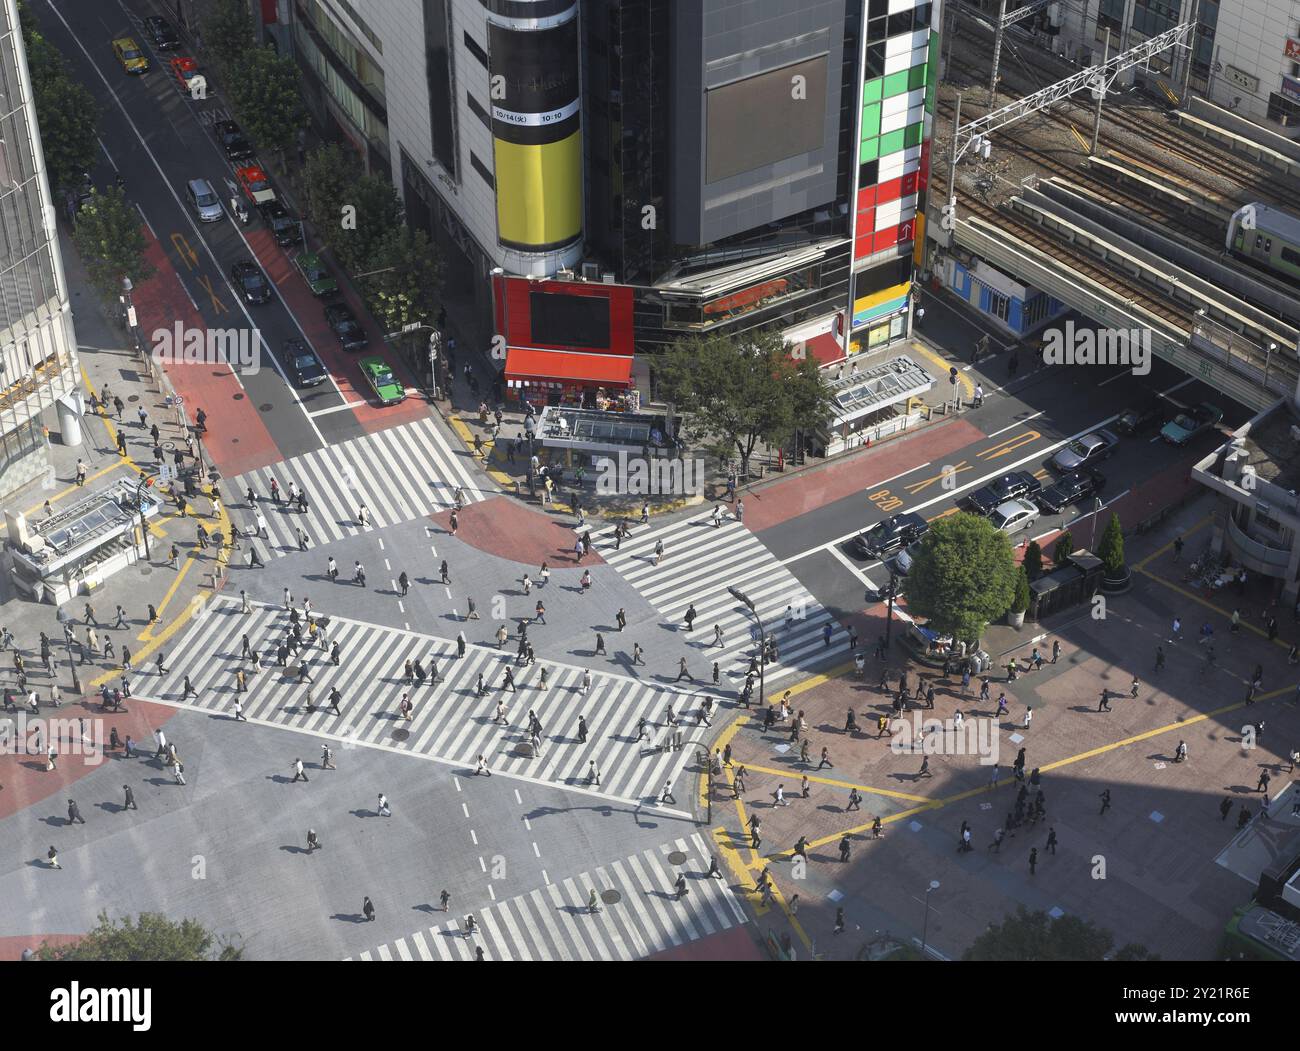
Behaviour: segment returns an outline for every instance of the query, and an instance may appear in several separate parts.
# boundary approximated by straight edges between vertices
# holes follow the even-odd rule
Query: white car
[[[1036,522],[1040,513],[1038,508],[1026,499],[1013,499],[998,506],[991,517],[992,524],[1000,530],[1010,533],[1018,532],[1028,528]]]

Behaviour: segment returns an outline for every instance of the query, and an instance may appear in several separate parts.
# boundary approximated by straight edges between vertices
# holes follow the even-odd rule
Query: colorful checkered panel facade
[[[938,34],[933,27],[939,17],[939,4],[924,0],[868,0],[867,49],[863,86],[854,257],[856,261],[922,239],[925,192],[929,173],[929,142],[932,129],[938,59]]]

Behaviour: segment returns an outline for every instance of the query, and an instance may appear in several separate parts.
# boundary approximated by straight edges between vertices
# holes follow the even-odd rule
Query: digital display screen
[[[610,347],[610,300],[602,296],[581,296],[534,291],[530,293],[531,339],[534,345],[572,346],[589,348],[606,349]]]

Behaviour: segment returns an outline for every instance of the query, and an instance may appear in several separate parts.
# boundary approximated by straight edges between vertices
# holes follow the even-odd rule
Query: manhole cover
[[[406,729],[398,729],[393,731],[391,736],[394,741],[402,742],[407,740],[410,735],[410,731]]]
[[[140,400],[140,396],[136,394],[134,394],[127,396],[129,397],[125,400],[129,403],[133,403]]]
[[[152,566],[145,564],[141,564],[140,571],[141,575],[147,575],[152,574],[153,570]]]
[[[265,403],[259,406],[259,410],[265,413],[273,411],[274,407],[273,403]]]
[[[535,753],[532,744],[528,742],[520,742],[513,749],[514,754],[521,757],[532,757]]]
[[[244,393],[240,392],[232,395],[232,400],[241,400],[245,397]]]
[[[687,856],[684,852],[678,851],[672,851],[667,855],[667,859],[670,864],[676,866],[684,864],[687,860]]]
[[[165,451],[170,452],[174,451],[177,447],[176,443],[171,440],[165,440],[161,446]]]
[[[616,904],[621,901],[622,895],[616,890],[611,888],[605,890],[600,893],[600,899],[604,904],[609,905]]]

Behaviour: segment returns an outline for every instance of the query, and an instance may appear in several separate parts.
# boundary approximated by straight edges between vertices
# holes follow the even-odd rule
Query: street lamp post
[[[74,619],[66,610],[60,608],[55,616],[64,628],[65,642],[70,665],[74,694],[81,695],[81,687],[72,650],[72,632],[71,625]]]
[[[752,600],[744,593],[734,587],[728,587],[729,594],[748,608],[757,623],[760,634],[760,656],[759,660],[760,684],[759,707],[763,708],[765,701],[766,632],[762,620]]]
[[[706,770],[707,787],[706,802],[707,813],[706,818],[706,823],[711,825],[712,815],[713,767],[712,756],[706,743],[695,737],[684,743],[688,745],[698,745]]]
[[[141,480],[137,482],[136,491],[137,510],[139,514],[146,561],[151,560],[147,520],[144,507],[143,491],[151,485],[151,480],[144,478],[142,473]]]
[[[1091,529],[1090,551],[1095,555],[1096,543],[1096,534],[1097,522],[1100,512],[1103,508],[1103,504],[1099,496],[1093,495],[1094,505],[1093,519]]]
[[[886,650],[890,649],[892,638],[892,621],[895,599],[897,592],[897,576],[891,567],[889,582],[886,586],[887,610],[885,641]]]
[[[931,880],[925,895],[925,911],[923,925],[923,934],[921,942],[921,951],[923,956],[925,955],[928,933],[928,920],[930,909],[930,897],[931,893],[940,888],[940,882],[936,880]]]

